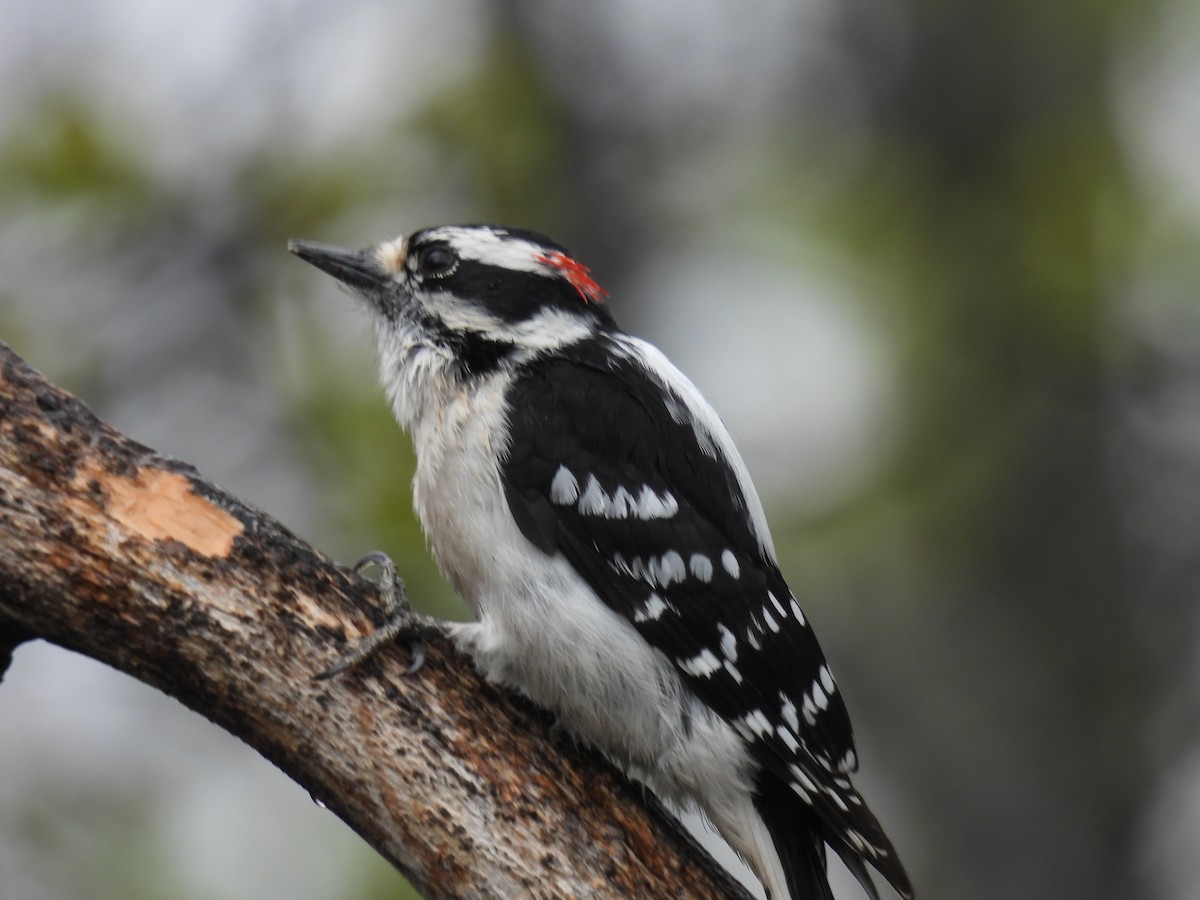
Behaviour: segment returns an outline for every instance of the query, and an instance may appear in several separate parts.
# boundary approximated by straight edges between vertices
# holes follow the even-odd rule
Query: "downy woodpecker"
[[[620,330],[605,303],[606,293],[561,245],[530,231],[490,225],[432,227],[360,252],[293,240],[291,251],[356,291],[372,313],[382,380],[399,424],[412,436],[417,458],[412,499],[438,565],[473,611],[476,621],[449,626],[455,639],[489,678],[513,686],[555,713],[568,732],[600,749],[671,804],[695,803],[755,872],[773,900],[832,899],[826,876],[825,846],[832,847],[873,897],[868,863],[904,897],[912,897],[909,880],[888,838],[849,779],[858,763],[845,703],[806,616],[780,573],[762,505],[727,429],[697,389],[657,348]]]

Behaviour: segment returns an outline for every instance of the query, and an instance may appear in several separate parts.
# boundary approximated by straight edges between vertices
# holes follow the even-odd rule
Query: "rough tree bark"
[[[372,628],[373,589],[259,512],[204,481],[192,467],[152,452],[100,422],[78,399],[50,384],[0,342],[0,675],[20,642],[38,637],[87,655],[162,690],[250,744],[344,820],[430,897],[728,897],[747,896],[666,816],[602,760],[551,738],[546,715],[484,681],[439,633],[428,634],[428,661],[416,676],[406,677],[404,649],[392,648],[352,672],[323,683],[312,678]]]

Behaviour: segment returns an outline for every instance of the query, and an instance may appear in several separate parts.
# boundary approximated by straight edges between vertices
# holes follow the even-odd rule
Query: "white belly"
[[[505,444],[502,389],[498,381],[470,393],[457,395],[411,427],[418,459],[413,502],[439,567],[475,613],[478,622],[455,626],[457,640],[490,679],[513,686],[558,715],[562,727],[641,775],[667,800],[677,802],[721,784],[747,786],[752,772],[747,752],[734,730],[691,697],[670,661],[644,641],[629,622],[606,606],[561,555],[549,558],[523,536],[509,511],[497,465]]]

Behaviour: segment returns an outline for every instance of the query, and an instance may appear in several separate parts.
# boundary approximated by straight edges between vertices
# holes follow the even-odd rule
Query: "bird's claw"
[[[404,581],[398,576],[393,560],[381,551],[374,551],[365,555],[352,567],[354,572],[361,576],[363,571],[373,565],[379,572],[378,588],[380,596],[380,609],[385,619],[383,624],[354,647],[334,665],[315,676],[315,680],[328,680],[359,664],[374,654],[383,646],[394,641],[415,624],[417,617],[407,599]],[[423,641],[415,640],[410,647],[412,659],[405,671],[406,676],[418,671],[426,660],[426,649]]]

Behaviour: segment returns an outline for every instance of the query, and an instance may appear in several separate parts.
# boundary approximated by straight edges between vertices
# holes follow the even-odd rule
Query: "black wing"
[[[840,854],[849,849],[874,863],[891,881],[895,855],[885,835],[847,777],[857,766],[849,717],[810,625],[754,529],[746,495],[753,489],[719,459],[713,435],[694,426],[685,385],[663,386],[632,353],[605,337],[575,345],[567,354],[535,360],[523,367],[509,392],[510,444],[501,472],[512,513],[526,537],[548,554],[562,553],[607,605],[630,621],[645,639],[671,659],[697,697],[738,729],[761,765],[810,804],[833,836]]]
[[[525,535],[547,553],[563,553],[608,606],[631,621],[642,635],[677,665],[698,697],[729,721],[744,721],[751,733],[784,763],[796,762],[796,751],[775,732],[780,724],[831,772],[853,769],[853,739],[847,713],[813,633],[774,562],[767,557],[750,523],[745,488],[682,414],[684,398],[663,391],[636,360],[584,342],[570,356],[540,359],[524,368],[510,391],[510,446],[502,471],[510,506]]]

